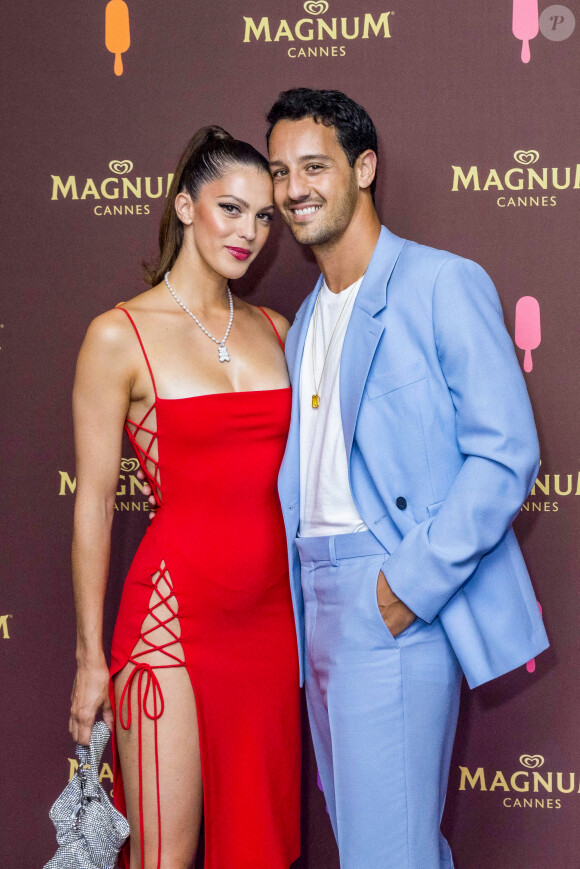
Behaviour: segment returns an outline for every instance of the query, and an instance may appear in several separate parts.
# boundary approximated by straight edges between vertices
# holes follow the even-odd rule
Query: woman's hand
[[[79,664],[74,682],[71,700],[71,711],[69,723],[69,730],[74,741],[83,745],[88,745],[90,741],[91,730],[98,711],[102,709],[103,718],[111,731],[113,727],[113,713],[109,699],[109,673],[104,657],[102,661],[93,665]]]
[[[159,509],[159,505],[157,504],[156,499],[148,482],[145,474],[141,468],[139,468],[136,475],[138,479],[144,483],[142,490],[142,494],[147,497],[150,506],[149,511],[149,516],[150,520],[154,518],[157,509]]]

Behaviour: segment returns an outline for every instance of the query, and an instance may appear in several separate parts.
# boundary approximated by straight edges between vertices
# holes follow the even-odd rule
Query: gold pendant
[[[320,403],[320,396],[317,394],[313,394],[312,397],[312,406],[315,410],[319,407]]]

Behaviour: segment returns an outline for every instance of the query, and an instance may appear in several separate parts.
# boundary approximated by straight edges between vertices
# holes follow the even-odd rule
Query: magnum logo
[[[329,57],[346,56],[346,46],[337,44],[329,45],[303,46],[299,43],[352,41],[360,39],[380,38],[391,39],[390,18],[394,13],[390,11],[375,14],[365,13],[352,18],[342,17],[324,18],[329,9],[329,3],[324,0],[307,0],[303,7],[308,16],[291,21],[285,18],[275,19],[265,16],[259,19],[244,16],[244,43],[259,42],[290,44],[297,43],[288,47],[287,56],[294,58]]]
[[[536,165],[541,157],[537,150],[516,150],[513,156],[516,166],[503,170],[493,168],[481,169],[475,165],[465,168],[452,164],[453,177],[451,191],[456,192],[470,191],[481,192],[504,192],[495,202],[500,207],[512,207],[557,206],[556,192],[567,190],[580,190],[580,163],[567,167],[541,167]]]
[[[580,496],[580,471],[572,473],[562,474],[554,474],[540,473],[537,478],[531,490],[529,498],[521,507],[521,511],[530,512],[558,512],[560,508],[560,501],[551,499],[557,496],[563,498]]]
[[[109,169],[113,172],[119,175],[123,175],[129,173],[133,170],[133,165],[132,161],[126,160],[122,161],[114,160],[109,163]]]
[[[543,766],[544,762],[543,756],[539,755],[522,755],[519,760],[520,764],[529,769],[534,769]]]
[[[522,754],[519,759],[519,764],[525,768],[509,772],[498,770],[491,772],[481,767],[471,770],[465,766],[459,766],[460,778],[458,791],[498,792],[504,794],[503,805],[508,808],[558,809],[562,808],[562,795],[580,794],[580,779],[575,772],[547,771],[543,769],[546,759],[541,755]]]
[[[3,615],[0,615],[0,637],[3,639],[10,639],[8,620],[12,618],[12,614],[7,614]]]
[[[304,4],[304,8],[307,13],[315,16],[319,15],[324,14],[328,11],[329,5],[325,0],[319,0],[319,2],[313,2],[313,0],[308,0]]]
[[[99,781],[104,787],[103,782],[107,780],[111,783],[110,797],[113,798],[113,774],[109,763],[103,762],[101,765],[99,773]],[[68,758],[69,764],[69,774],[68,781],[70,782],[78,770],[78,760],[75,758]]]
[[[116,495],[115,510],[122,512],[132,512],[136,511],[149,512],[149,502],[144,498],[139,497],[143,489],[144,483],[135,475],[140,466],[136,458],[122,458],[119,479],[119,485]],[[64,496],[76,493],[76,477],[71,477],[67,471],[59,471],[60,484],[58,495]],[[134,500],[121,500],[128,497]]]
[[[103,178],[69,176],[65,178],[59,175],[51,175],[52,183],[51,201],[66,199],[83,201],[100,202],[92,207],[96,216],[146,215],[150,213],[150,204],[142,200],[156,199],[167,196],[173,177],[173,173],[163,176],[128,177],[133,170],[133,163],[129,160],[112,160],[108,165],[111,174]]]
[[[124,0],[109,0],[106,7],[105,13],[105,41],[107,50],[115,55],[114,68],[115,75],[120,76],[123,74],[123,69],[122,54],[129,50],[130,44],[129,10]]]
[[[514,158],[517,162],[522,164],[527,165],[535,163],[539,160],[539,152],[535,150],[523,151],[525,150],[519,150],[514,153]]]

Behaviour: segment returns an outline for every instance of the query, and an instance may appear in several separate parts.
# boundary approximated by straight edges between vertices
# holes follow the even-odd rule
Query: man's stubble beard
[[[357,204],[359,190],[353,173],[352,182],[334,214],[329,216],[328,220],[321,225],[315,226],[298,226],[288,223],[289,228],[294,238],[299,244],[314,247],[332,244],[338,241],[349,226]]]

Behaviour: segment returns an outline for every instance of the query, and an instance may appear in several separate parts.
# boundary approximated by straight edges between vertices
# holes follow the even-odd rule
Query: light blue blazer
[[[395,593],[426,623],[439,617],[471,688],[522,665],[549,645],[526,566],[511,526],[536,477],[539,464],[538,442],[527,391],[494,287],[484,270],[472,261],[398,238],[384,226],[355,302],[343,347],[340,375],[341,413],[353,500],[363,520],[389,553],[384,572]],[[304,623],[299,561],[295,540],[298,531],[300,498],[299,435],[299,382],[304,343],[322,276],[299,310],[285,345],[293,388],[293,408],[288,443],[279,478],[279,492],[287,533],[291,585],[303,679]]]

